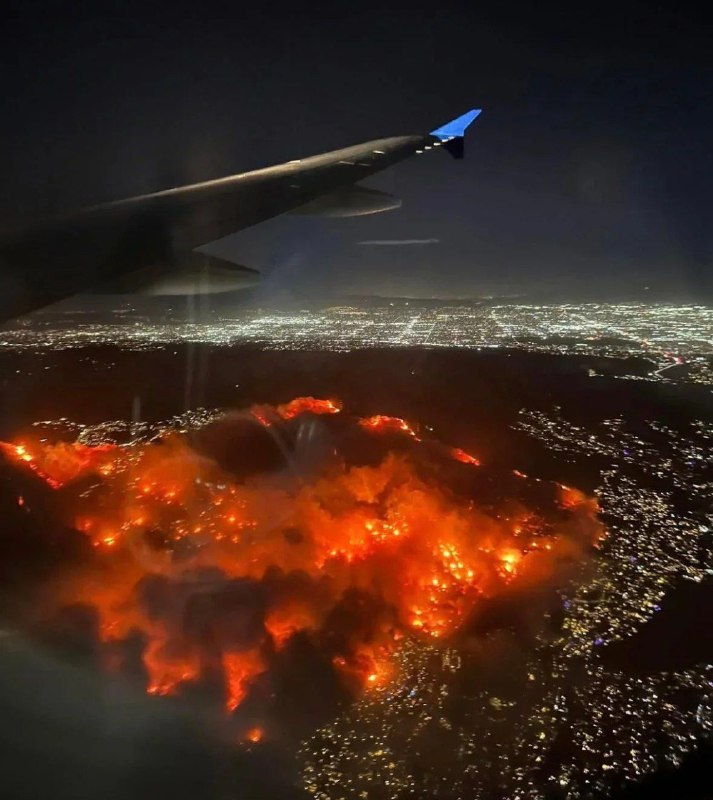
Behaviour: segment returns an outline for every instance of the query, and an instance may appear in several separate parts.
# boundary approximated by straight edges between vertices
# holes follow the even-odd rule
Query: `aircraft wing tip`
[[[442,141],[446,141],[458,137],[463,137],[466,129],[482,112],[482,108],[477,108],[470,110],[430,132],[430,135],[440,139]]]

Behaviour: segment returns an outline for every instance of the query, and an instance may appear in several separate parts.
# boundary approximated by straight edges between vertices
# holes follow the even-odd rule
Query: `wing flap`
[[[258,271],[205,253],[193,252],[186,255],[177,266],[153,265],[126,274],[113,281],[95,288],[91,293],[104,294],[136,294],[148,296],[174,296],[209,295],[239,291],[259,283],[261,276]]]

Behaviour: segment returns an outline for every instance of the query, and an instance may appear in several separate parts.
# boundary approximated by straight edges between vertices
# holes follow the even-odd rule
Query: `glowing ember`
[[[53,487],[90,473],[98,479],[75,497],[75,526],[94,544],[96,560],[73,572],[59,591],[58,604],[84,603],[97,609],[101,640],[108,649],[140,633],[149,694],[166,695],[213,675],[222,676],[228,712],[234,711],[297,633],[318,642],[344,681],[369,689],[387,685],[394,670],[389,658],[398,638],[407,635],[441,639],[454,635],[473,612],[480,598],[504,593],[513,582],[547,578],[563,556],[572,559],[578,544],[589,545],[601,535],[594,501],[573,489],[559,488],[565,520],[552,527],[532,511],[487,513],[471,501],[457,499],[433,477],[423,478],[412,458],[387,452],[376,465],[354,466],[335,461],[302,483],[255,475],[239,482],[210,459],[192,450],[185,437],[169,433],[160,442],[92,447],[76,444],[4,444],[3,451],[19,464],[27,464]],[[337,401],[299,398],[280,407],[259,406],[250,411],[267,425],[292,425],[301,414],[336,414],[342,407]],[[365,432],[404,433],[419,443],[413,427],[396,417],[376,416],[356,421]],[[477,459],[458,448],[443,451],[465,464],[478,465]],[[263,734],[256,727],[245,738],[258,742]]]
[[[252,743],[259,743],[264,738],[264,733],[262,729],[258,727],[253,727],[246,732],[244,737],[245,741]]]

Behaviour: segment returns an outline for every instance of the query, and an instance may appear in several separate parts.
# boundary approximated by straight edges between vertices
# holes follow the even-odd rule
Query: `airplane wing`
[[[360,186],[358,182],[410,156],[442,148],[456,158],[463,158],[463,138],[466,128],[481,112],[475,108],[427,134],[378,139],[342,149],[201,183],[169,189],[0,229],[0,322],[103,284],[107,291],[172,295],[235,290],[255,282],[260,275],[253,270],[196,252],[195,248],[286,212],[342,216],[375,213],[399,206],[400,201],[388,194]]]

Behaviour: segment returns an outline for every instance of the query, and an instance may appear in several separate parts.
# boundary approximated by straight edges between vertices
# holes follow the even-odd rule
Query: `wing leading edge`
[[[410,156],[443,147],[458,159],[463,156],[463,137],[466,129],[481,112],[476,108],[425,135],[390,137],[245,173],[196,184],[164,190],[11,227],[0,233],[0,320],[16,316],[104,283],[129,286],[140,292],[140,275],[150,274],[153,290],[161,284],[157,272],[183,271],[193,249],[291,210],[315,213],[314,209],[329,208],[330,202],[342,205],[348,213],[329,213],[333,216],[372,213],[399,205],[395,198],[355,185],[360,181]],[[232,291],[240,282],[225,278],[217,291]],[[230,265],[223,261],[221,270],[230,270]],[[190,280],[179,285],[194,285]],[[246,269],[235,265],[236,272]]]

